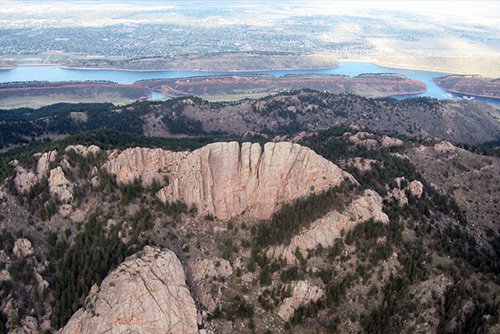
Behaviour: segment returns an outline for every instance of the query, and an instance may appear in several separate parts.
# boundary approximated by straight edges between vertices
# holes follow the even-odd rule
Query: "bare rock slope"
[[[298,262],[294,252],[298,251],[306,258],[309,251],[316,249],[321,245],[323,247],[329,247],[333,246],[335,239],[340,237],[342,229],[346,231],[350,230],[360,223],[365,222],[371,219],[385,223],[389,223],[389,218],[382,210],[382,205],[383,199],[379,194],[372,190],[365,190],[364,194],[351,202],[345,211],[341,213],[335,210],[314,222],[309,228],[294,236],[289,245],[281,245],[270,248],[267,252],[267,256],[276,260],[285,259],[287,263],[293,263]]]
[[[338,184],[347,179],[354,181],[353,177],[308,148],[295,144],[285,142],[273,143],[265,143],[263,151],[260,144],[244,143],[240,146],[237,142],[210,144],[188,155],[179,165],[172,177],[169,185],[161,190],[158,195],[163,201],[180,199],[189,204],[195,204],[201,213],[212,214],[220,219],[228,219],[246,212],[251,217],[257,219],[269,219],[281,202],[287,202],[306,195],[323,191]]]
[[[92,333],[168,333],[177,334],[197,333],[197,310],[186,284],[183,268],[176,255],[170,251],[146,246],[143,251],[130,257],[106,277],[99,288],[94,286],[83,307],[76,312],[65,327],[59,332],[63,334]]]

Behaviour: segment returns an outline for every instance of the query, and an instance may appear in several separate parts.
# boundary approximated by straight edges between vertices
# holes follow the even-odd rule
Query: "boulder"
[[[0,271],[0,282],[9,281],[12,279],[12,278],[8,270],[6,269],[4,269]]]
[[[38,290],[41,294],[49,287],[49,283],[45,280],[43,278],[38,272],[35,272],[34,274],[38,285]]]
[[[408,186],[409,189],[411,194],[415,197],[419,198],[422,196],[424,188],[423,184],[420,181],[416,180],[412,180]]]
[[[385,148],[396,147],[404,145],[404,143],[402,140],[395,138],[390,137],[386,135],[383,135],[381,139],[381,146]]]
[[[6,198],[6,194],[2,186],[0,184],[0,201],[2,201]]]
[[[128,258],[106,277],[99,288],[93,287],[82,308],[78,310],[60,332],[64,334],[89,333],[107,333],[111,334],[124,333],[165,333],[170,334],[197,333],[197,309],[186,284],[186,278],[180,261],[172,251],[146,246],[144,250]]]
[[[31,243],[28,239],[24,238],[20,238],[22,239],[17,239],[14,244],[13,251],[14,256],[18,258],[22,258],[27,257],[33,254],[34,253],[33,248]]]
[[[440,142],[434,145],[434,151],[440,153],[451,153],[459,150],[459,149],[449,142],[445,141],[441,142]]]

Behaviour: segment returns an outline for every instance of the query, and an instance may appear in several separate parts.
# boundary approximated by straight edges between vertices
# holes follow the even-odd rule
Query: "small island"
[[[492,79],[494,78],[487,78],[479,76],[451,75],[445,76],[432,79],[438,86],[447,91],[453,93],[464,95],[489,98],[500,99],[500,78]]]

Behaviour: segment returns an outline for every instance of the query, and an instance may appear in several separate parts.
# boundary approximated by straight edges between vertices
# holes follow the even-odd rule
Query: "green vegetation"
[[[63,238],[59,238],[54,246],[54,241],[48,242],[51,247],[50,256],[56,264],[52,283],[54,287],[54,304],[52,320],[54,328],[59,328],[65,324],[76,310],[81,306],[85,297],[93,284],[99,284],[110,271],[141,246],[133,243],[126,245],[118,238],[118,227],[114,227],[108,234],[103,228],[102,223],[95,214],[89,218],[84,231],[75,238],[74,243],[66,253],[68,242]]]
[[[346,198],[355,192],[357,186],[347,181],[338,186],[318,194],[313,194],[305,198],[296,199],[293,203],[286,203],[275,213],[270,222],[263,222],[257,225],[256,234],[254,243],[262,247],[286,243],[303,228],[332,210],[342,211]]]

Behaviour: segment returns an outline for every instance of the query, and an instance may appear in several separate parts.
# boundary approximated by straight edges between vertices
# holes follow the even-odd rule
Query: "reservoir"
[[[354,76],[365,73],[395,73],[407,76],[412,79],[421,81],[425,83],[428,89],[424,93],[397,97],[404,98],[419,96],[424,96],[433,97],[439,99],[451,99],[464,98],[459,94],[455,94],[447,92],[436,85],[432,80],[432,78],[446,75],[446,73],[401,69],[384,67],[365,62],[342,62],[339,67],[328,69],[306,70],[280,70],[245,72],[217,72],[195,71],[145,71],[105,70],[92,70],[70,69],[62,68],[55,66],[32,66],[18,67],[14,69],[0,71],[0,83],[19,81],[71,81],[104,80],[111,81],[123,84],[130,84],[136,81],[146,79],[169,78],[181,78],[197,76],[218,75],[270,74],[276,76],[282,76],[288,74],[336,74]],[[499,100],[475,97],[475,99],[486,102],[495,103],[500,103]],[[152,92],[155,99],[164,97],[160,92]]]

